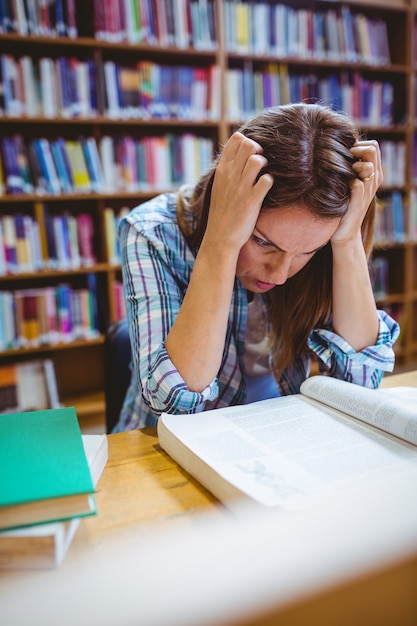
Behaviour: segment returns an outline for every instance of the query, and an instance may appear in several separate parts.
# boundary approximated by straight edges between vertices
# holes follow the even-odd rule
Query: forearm
[[[332,316],[334,331],[342,337],[358,352],[368,346],[374,345],[378,335],[378,319],[365,252],[359,236],[356,240],[349,242],[343,242],[333,245],[333,293]]]
[[[166,339],[165,346],[170,358],[191,391],[202,391],[218,373],[223,353],[238,258],[240,251],[253,232],[263,200],[273,183],[272,177],[266,173],[259,176],[260,171],[267,165],[260,145],[237,132],[232,135],[217,166],[212,191],[206,231],[198,253],[189,286],[177,317]]]
[[[170,358],[191,391],[201,391],[217,376],[223,353],[236,269],[237,253],[229,250],[224,251],[203,241],[198,254],[188,288],[179,312],[165,342],[165,346]]]

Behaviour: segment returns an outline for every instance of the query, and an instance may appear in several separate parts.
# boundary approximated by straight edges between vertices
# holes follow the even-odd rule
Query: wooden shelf
[[[90,0],[76,0],[81,36],[76,39],[12,34],[0,34],[0,44],[7,53],[17,58],[28,54],[35,60],[45,57],[71,56],[93,61],[97,67],[109,60],[126,64],[135,64],[142,59],[156,63],[200,67],[217,66],[222,88],[220,96],[221,108],[219,119],[198,119],[111,117],[105,116],[104,87],[99,88],[98,114],[85,117],[32,117],[0,116],[2,134],[20,134],[31,139],[42,136],[73,138],[88,133],[97,140],[106,134],[113,136],[125,134],[136,137],[191,132],[196,135],[213,139],[216,149],[223,144],[240,122],[229,117],[227,105],[227,71],[232,68],[252,67],[256,69],[267,67],[268,63],[285,64],[290,72],[324,76],[337,72],[357,72],[382,81],[391,81],[395,86],[396,107],[399,111],[391,125],[377,125],[363,124],[362,130],[371,138],[405,141],[407,160],[411,161],[414,135],[417,131],[417,100],[414,95],[417,66],[411,54],[416,41],[417,0],[412,5],[404,0],[348,0],[345,4],[353,11],[387,20],[392,62],[386,65],[309,58],[281,57],[264,54],[228,52],[225,41],[224,0],[215,0],[218,32],[218,45],[212,50],[141,44],[116,43],[95,39],[93,29],[94,1]],[[73,404],[86,428],[97,420],[99,427],[104,423],[103,364],[103,346],[106,329],[115,318],[115,309],[112,297],[112,282],[121,279],[120,266],[110,264],[107,258],[103,214],[106,206],[131,208],[143,201],[168,189],[151,188],[135,192],[119,191],[97,193],[0,195],[0,213],[28,212],[36,203],[45,202],[58,214],[67,211],[86,211],[94,217],[97,261],[94,265],[73,270],[47,270],[0,276],[0,287],[3,291],[57,283],[61,281],[76,285],[88,274],[94,273],[100,282],[100,335],[97,339],[0,352],[0,364],[46,354],[54,358],[64,402]],[[392,255],[394,260],[389,292],[379,303],[389,307],[401,306],[403,310],[404,328],[398,350],[398,367],[407,367],[417,363],[417,264],[417,242],[376,244],[376,255]],[[407,167],[406,183],[398,187],[384,186],[379,193],[387,195],[396,190],[400,191],[407,207],[417,184],[413,181],[411,168]],[[316,11],[339,10],[342,4],[318,0],[299,0],[294,7]]]

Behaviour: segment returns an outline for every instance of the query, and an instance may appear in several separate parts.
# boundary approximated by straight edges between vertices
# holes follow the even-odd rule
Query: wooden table
[[[98,485],[96,498],[98,515],[83,520],[62,566],[56,571],[12,572],[0,574],[0,622],[6,626],[69,624],[80,623],[111,625],[114,618],[109,603],[114,587],[115,601],[121,600],[130,612],[137,610],[139,617],[146,600],[140,597],[140,590],[145,581],[149,587],[147,568],[155,569],[148,576],[154,576],[156,589],[161,585],[163,595],[156,601],[163,603],[171,578],[166,579],[170,571],[173,585],[182,574],[182,568],[192,557],[184,540],[184,533],[192,536],[197,528],[204,542],[204,528],[206,523],[208,541],[216,524],[230,523],[230,515],[219,502],[178,466],[159,446],[155,427],[109,435],[109,460]],[[338,626],[377,626],[391,626],[394,614],[396,626],[415,626],[417,619],[417,556],[410,562],[373,577],[364,587],[363,580],[345,585],[314,599],[308,599],[279,611],[279,625],[292,626],[316,623],[322,626],[333,626],[336,614]],[[274,626],[277,615],[251,616],[244,620],[223,619],[219,624],[250,626]],[[417,386],[417,371],[385,378],[383,386]],[[153,626],[177,624],[174,618],[165,621],[160,616],[146,623],[138,620],[138,626]],[[185,546],[182,564],[180,556],[170,554],[176,541]],[[117,626],[134,626],[124,615],[121,607]],[[90,617],[83,623],[83,614],[77,602],[85,602]],[[380,607],[377,613],[378,621],[373,622],[369,604]],[[201,577],[206,563],[194,564],[197,577]],[[358,603],[364,605],[363,621],[355,612]],[[10,620],[11,606],[17,606],[15,621]],[[61,606],[68,594],[72,598],[64,611]],[[135,577],[139,580],[137,592],[126,592],[134,586]],[[8,608],[8,622],[2,621],[2,611]],[[395,594],[394,609],[386,604]],[[58,605],[45,608],[45,603],[55,600]],[[219,525],[219,543],[225,530]],[[164,543],[164,533],[173,540]],[[115,575],[114,586],[107,578]],[[225,546],[224,542],[219,553],[219,561]],[[97,622],[91,617],[97,610]],[[343,606],[343,616],[338,612]],[[300,537],[306,540],[304,531]]]
[[[228,515],[222,505],[207,491],[183,470],[159,447],[156,426],[143,429],[108,435],[109,451],[109,459],[97,486],[96,501],[99,514],[83,520],[70,550],[83,549],[91,542],[101,541],[103,536],[122,532],[125,536],[130,530],[136,533],[139,524],[145,533],[151,531],[157,526],[191,524],[193,519],[209,511],[219,516]]]

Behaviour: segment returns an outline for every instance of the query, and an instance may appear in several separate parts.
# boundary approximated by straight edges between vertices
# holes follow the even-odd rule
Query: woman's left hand
[[[351,149],[351,153],[357,160],[353,163],[352,167],[358,177],[353,181],[350,200],[348,210],[341,220],[339,226],[335,232],[331,240],[332,243],[343,243],[351,241],[361,236],[361,225],[371,202],[375,195],[383,179],[383,175],[380,150],[378,142],[374,140],[357,141]]]

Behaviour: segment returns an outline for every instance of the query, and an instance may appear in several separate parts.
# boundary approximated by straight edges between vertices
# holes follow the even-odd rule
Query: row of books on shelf
[[[220,75],[219,66],[199,67],[160,64],[144,60],[139,62],[134,66],[124,66],[108,60],[104,64],[104,78],[106,102],[105,114],[111,118],[130,117],[139,118],[201,120],[218,120],[220,116]]]
[[[73,57],[42,57],[37,60],[27,54],[17,58],[10,54],[2,54],[0,58],[0,114],[10,117],[36,117],[55,118],[94,117],[99,114],[114,118],[164,118],[206,120],[218,120],[220,115],[220,73],[217,65],[200,67],[159,64],[145,59],[129,66],[109,61],[102,63],[91,59],[83,60]]]
[[[36,60],[32,56],[26,55],[15,57],[10,54],[2,54],[0,60],[0,112],[7,116],[14,117],[35,117],[42,116],[48,118],[60,116],[65,118],[78,117],[92,117],[98,114],[97,69],[95,62],[91,59],[81,60],[74,57],[59,57],[55,59],[43,57]]]
[[[78,340],[90,340],[99,336],[98,293],[95,274],[89,274],[86,278],[84,287],[77,288],[67,283],[62,283],[55,286],[50,286],[9,291],[0,291],[0,351],[64,343],[68,343]]]
[[[170,188],[183,184],[194,184],[211,163],[214,152],[213,138],[199,137],[187,132],[179,135],[150,136],[137,139],[127,135],[113,137],[105,135],[97,141],[94,137],[81,137],[77,140],[69,140],[59,137],[53,141],[43,138],[32,140],[26,143],[21,135],[1,138],[0,183],[0,194],[24,194],[53,195],[95,192],[99,193],[123,191],[131,192]]]
[[[225,0],[224,5],[226,47],[229,52],[258,54],[281,57],[288,57],[381,65],[390,64],[390,51],[386,21],[377,16],[369,16],[357,11],[352,12],[346,4],[336,8],[314,10],[307,8],[297,8],[290,4],[263,2]]]
[[[375,217],[374,243],[377,245],[388,243],[403,243],[408,239],[412,239],[412,229],[411,219],[407,221],[406,214],[406,208],[404,204],[402,195],[400,191],[393,191],[392,193],[377,199]]]
[[[84,212],[76,214],[66,212],[53,214],[45,203],[35,203],[34,215],[19,213],[0,216],[0,276],[36,272],[48,269],[60,271],[74,270],[90,267],[97,263],[96,246],[97,235],[92,215]],[[126,207],[116,210],[111,207],[105,207],[103,211],[103,224],[105,240],[106,262],[115,265],[120,265],[120,252],[117,232],[120,219],[130,210]]]
[[[108,447],[106,434],[82,435],[75,408],[59,406],[47,409],[7,413],[0,416],[0,483],[2,487],[0,494],[0,570],[17,569],[55,568],[61,564],[70,546],[82,517],[96,515],[95,488],[108,459]],[[33,390],[29,387],[25,391],[26,396]]]
[[[74,270],[84,267],[90,267],[96,263],[95,240],[97,236],[91,214],[84,212],[73,214],[66,212],[58,214],[51,213],[46,204],[37,202],[34,207],[34,215],[20,213],[6,214],[0,216],[0,275],[34,272],[46,269],[59,270]],[[111,261],[116,262],[118,251],[111,250],[113,256]],[[110,219],[106,220],[105,227],[110,228]],[[113,221],[118,219],[113,212]]]
[[[252,61],[246,61],[243,68],[228,68],[226,76],[226,87],[227,95],[226,102],[228,117],[232,120],[245,119],[266,107],[304,101],[321,102],[346,113],[363,125],[388,126],[396,122],[402,116],[396,112],[399,103],[394,103],[394,84],[388,80],[367,79],[360,71],[348,71],[332,72],[328,75],[318,75],[313,72],[305,73],[290,71],[287,64],[269,63],[262,68],[257,68]]]
[[[32,359],[0,366],[0,413],[9,412],[42,410],[61,407],[60,393],[53,359],[46,358],[44,359]]]
[[[75,0],[8,0],[10,1],[0,2],[0,33],[16,33],[24,36],[29,35],[50,36],[77,37],[76,6]]]
[[[211,50],[216,48],[217,42],[216,15],[216,0],[157,0],[149,0],[94,0],[94,25],[95,35],[97,39],[116,43],[127,42],[134,44],[140,43],[168,47],[173,46],[181,48],[191,47],[202,50]]]

